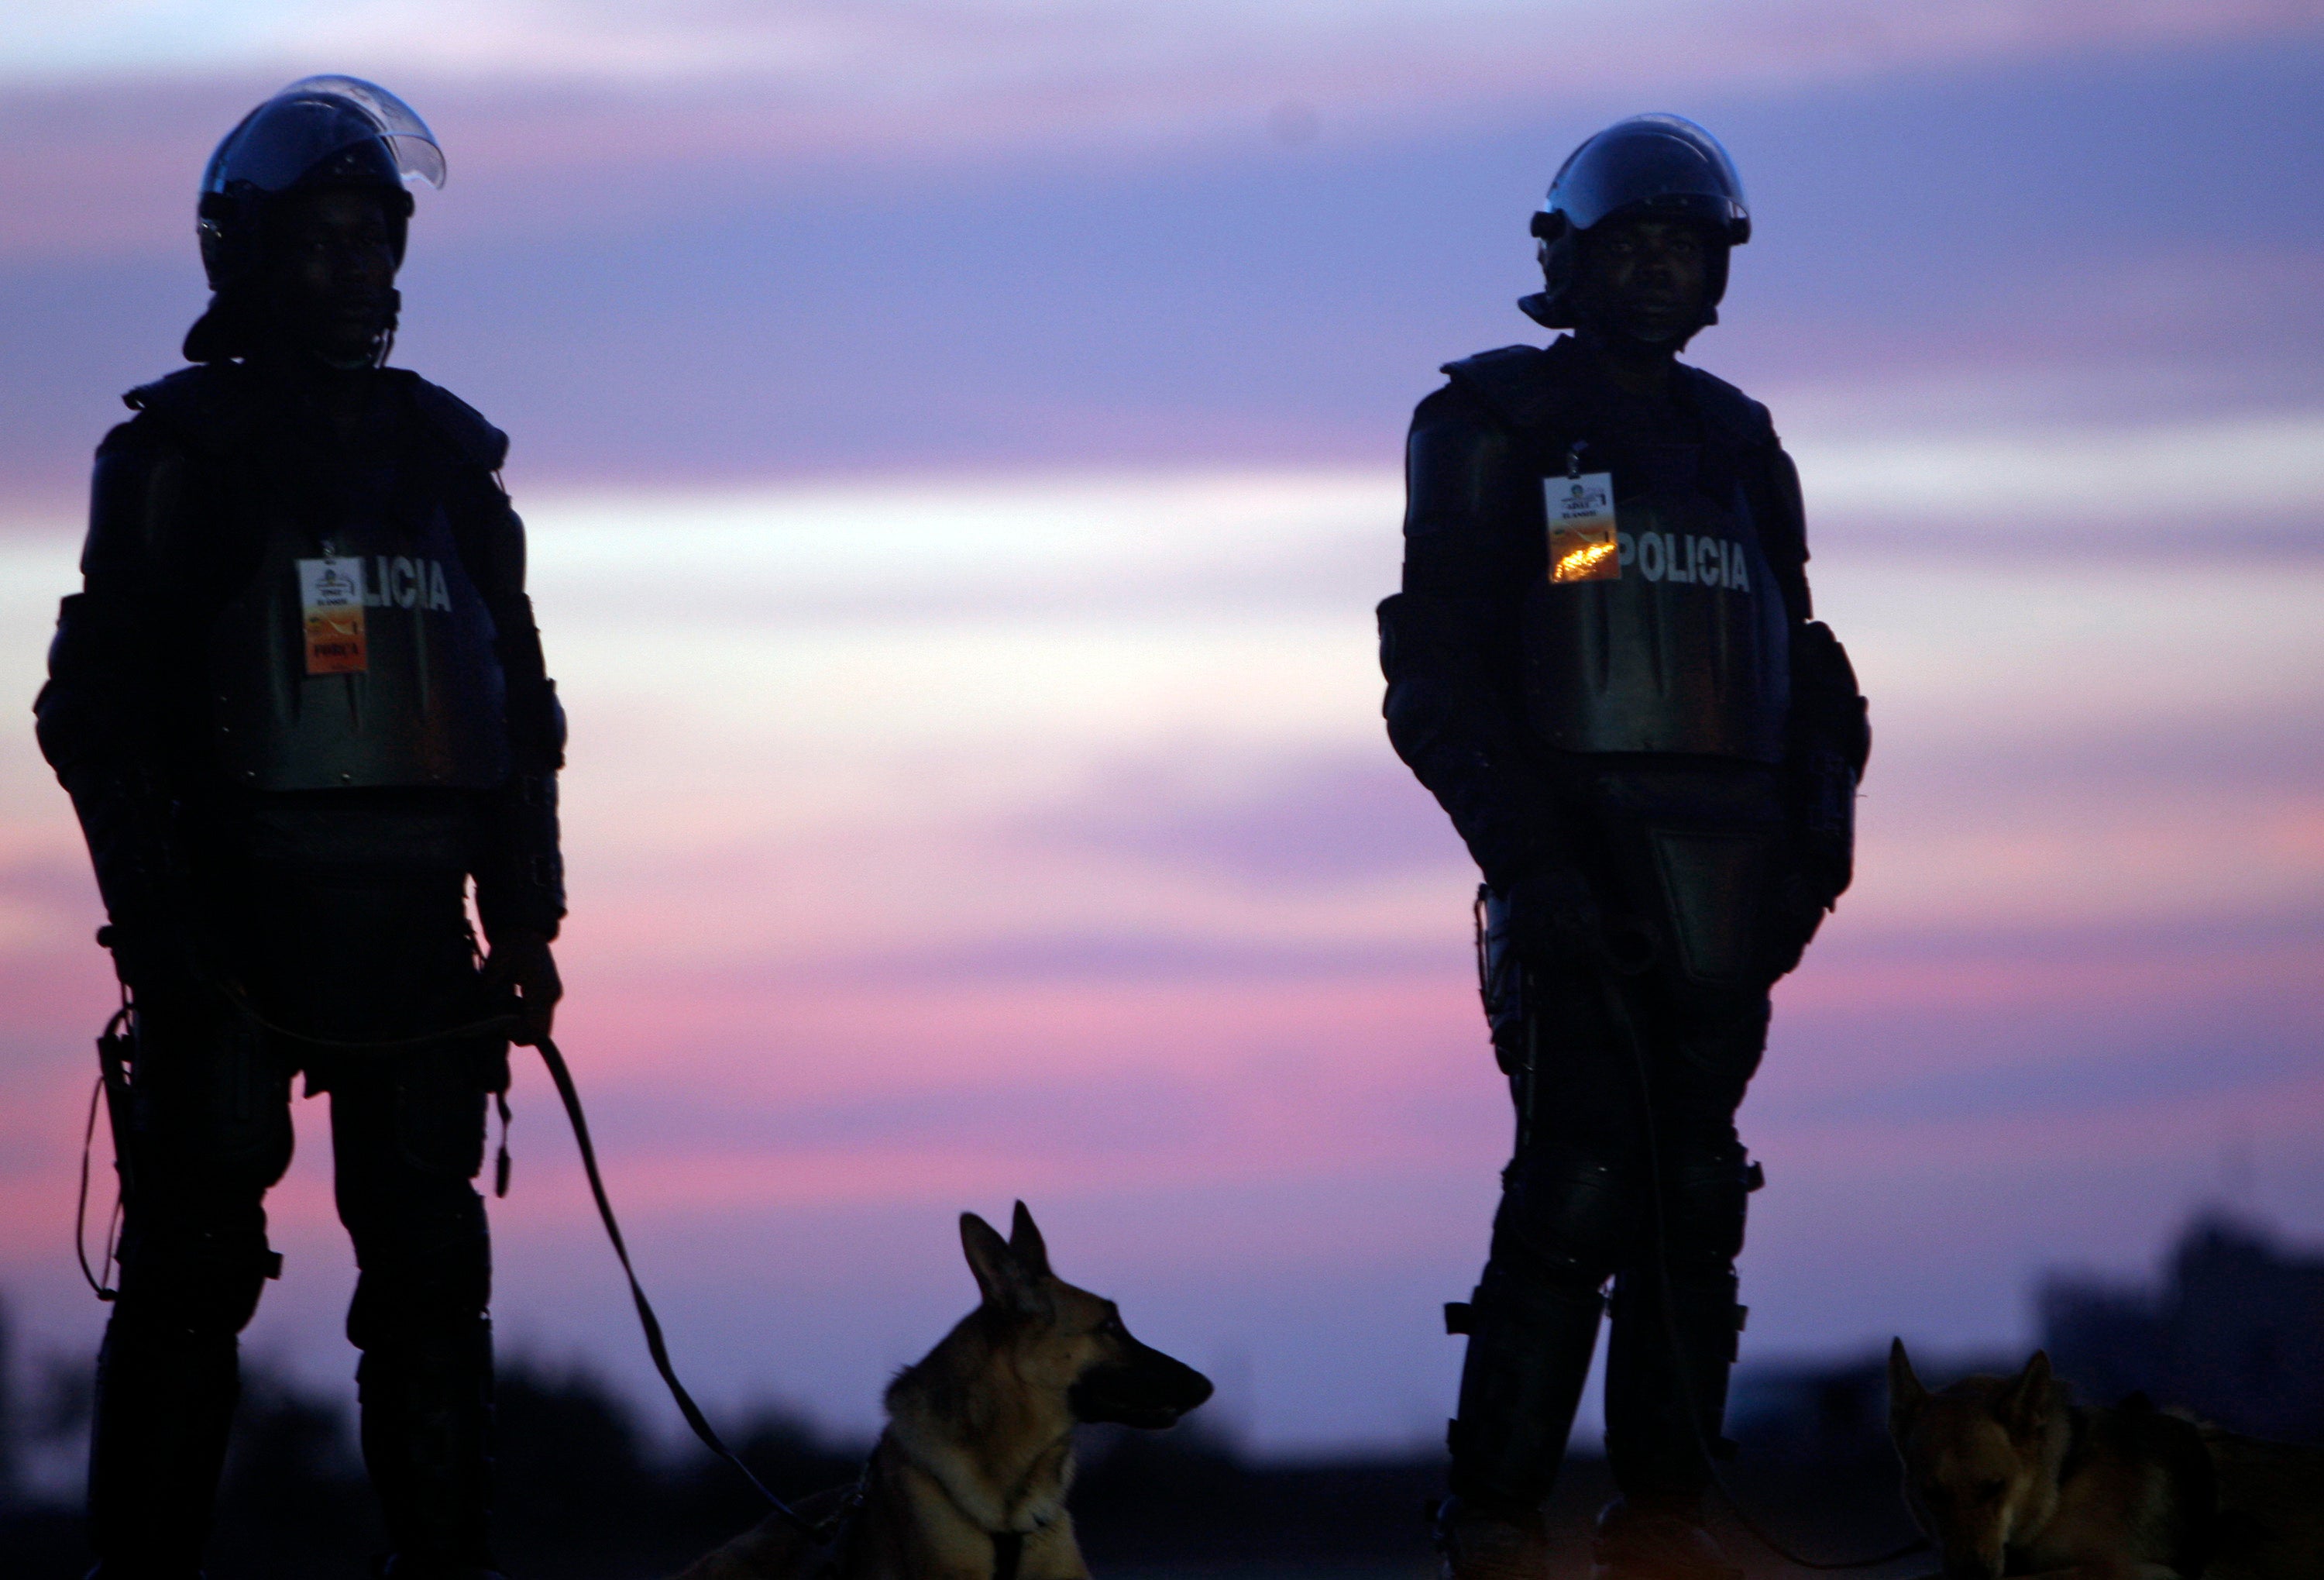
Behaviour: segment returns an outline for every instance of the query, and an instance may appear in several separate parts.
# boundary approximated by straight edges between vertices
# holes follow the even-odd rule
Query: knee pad
[[[1493,1233],[1493,1262],[1527,1264],[1563,1282],[1595,1292],[1623,1261],[1644,1225],[1637,1187],[1626,1171],[1590,1160],[1537,1150],[1520,1155],[1508,1168]]]
[[[216,1335],[237,1335],[253,1317],[264,1281],[280,1275],[281,1257],[269,1249],[263,1229],[203,1231],[168,1226],[142,1226],[124,1239],[120,1250],[120,1310],[136,1322],[162,1324]]]
[[[482,1199],[463,1184],[459,1202],[441,1204],[436,1212],[416,1221],[408,1218],[390,1235],[369,1236],[358,1251],[361,1271],[347,1321],[347,1338],[359,1349],[461,1329],[482,1320],[490,1305],[491,1265],[489,1236]]]
[[[1729,1272],[1744,1242],[1748,1195],[1763,1178],[1738,1144],[1707,1155],[1678,1160],[1665,1171],[1664,1208],[1667,1254],[1674,1275]]]
[[[417,1390],[441,1394],[472,1392],[489,1408],[493,1366],[493,1329],[489,1318],[478,1313],[431,1331],[396,1334],[379,1340],[362,1352],[355,1375],[366,1410],[388,1399]]]

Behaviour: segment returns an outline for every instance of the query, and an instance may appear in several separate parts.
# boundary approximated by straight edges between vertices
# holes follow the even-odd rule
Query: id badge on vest
[[[309,676],[367,672],[368,667],[365,614],[364,562],[359,556],[296,559],[302,608],[305,642],[305,673]]]
[[[1621,568],[1610,472],[1544,477],[1543,484],[1545,512],[1548,524],[1548,580],[1554,584],[1620,579]]]

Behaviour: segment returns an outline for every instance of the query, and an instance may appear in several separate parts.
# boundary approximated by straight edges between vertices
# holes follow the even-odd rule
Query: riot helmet
[[[1576,148],[1561,167],[1532,223],[1547,289],[1520,300],[1521,310],[1548,328],[1567,328],[1576,323],[1569,296],[1580,274],[1581,236],[1609,219],[1636,217],[1684,219],[1699,224],[1711,245],[1704,324],[1713,322],[1727,282],[1729,249],[1749,240],[1751,222],[1741,182],[1725,150],[1709,132],[1682,116],[1651,113],[1625,119],[1594,135]]]
[[[337,189],[374,191],[383,199],[399,266],[413,204],[407,182],[422,180],[440,189],[447,171],[440,147],[424,121],[398,97],[374,84],[346,76],[315,76],[291,84],[246,115],[217,145],[203,172],[198,210],[198,232],[205,273],[215,297],[210,310],[188,335],[187,356],[197,362],[237,354],[243,349],[226,320],[239,317],[231,300],[257,275],[265,255],[269,229],[283,199],[296,194]]]

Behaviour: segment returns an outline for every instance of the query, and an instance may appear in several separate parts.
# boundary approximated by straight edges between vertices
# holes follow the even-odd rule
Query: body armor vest
[[[1600,467],[1610,460],[1618,549],[1618,575],[1560,582],[1536,580],[1526,593],[1522,619],[1526,714],[1537,738],[1556,750],[1579,753],[1683,753],[1777,763],[1784,755],[1789,697],[1787,610],[1740,485],[1730,468],[1697,444],[1629,444],[1603,456],[1583,448]],[[1546,511],[1539,490],[1533,495],[1546,541]],[[1559,488],[1567,479],[1552,475],[1543,488]]]
[[[464,566],[442,504],[417,490],[390,487],[376,496],[324,508],[324,521],[286,500],[267,504],[264,544],[250,583],[224,606],[210,631],[208,656],[217,760],[230,781],[265,791],[400,787],[493,788],[511,772],[503,675],[496,652],[494,622]],[[396,469],[399,481],[414,475],[408,460]]]

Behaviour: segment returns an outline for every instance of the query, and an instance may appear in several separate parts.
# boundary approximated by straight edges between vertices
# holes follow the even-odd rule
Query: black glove
[[[1795,631],[1793,651],[1794,728],[1789,772],[1794,872],[1821,910],[1829,910],[1852,881],[1855,797],[1868,757],[1870,736],[1868,708],[1847,654],[1827,626],[1811,622]]]
[[[1779,979],[1797,966],[1831,907],[1819,883],[1800,872],[1784,874],[1769,899],[1762,940],[1764,954],[1763,969],[1768,982]]]
[[[1830,910],[1853,880],[1854,806],[1858,775],[1838,750],[1825,745],[1808,751],[1794,769],[1794,833],[1796,869],[1821,909]]]
[[[486,988],[507,994],[520,1016],[520,1024],[510,1034],[511,1040],[521,1046],[535,1046],[551,1034],[556,1007],[564,992],[548,938],[537,931],[514,928],[495,938],[484,967],[484,978]]]

